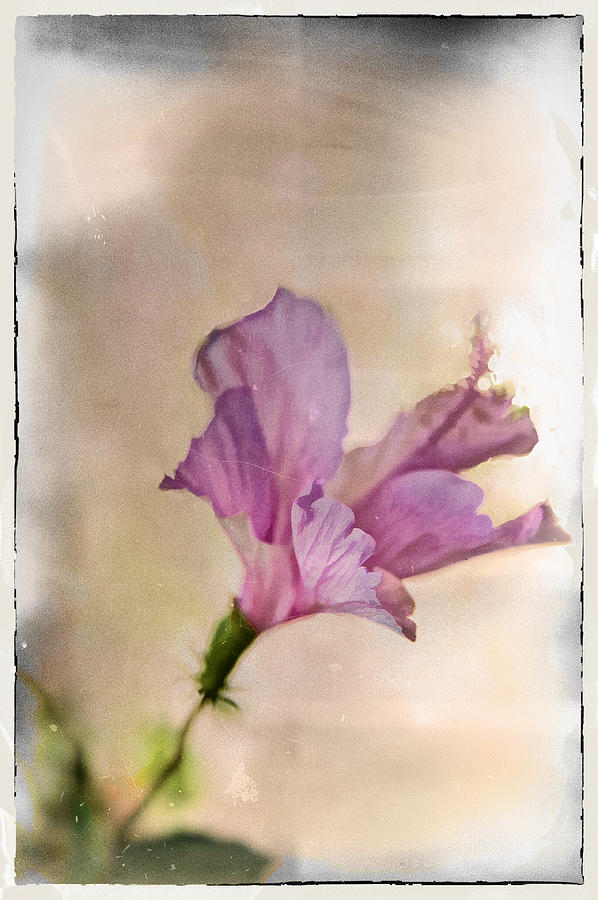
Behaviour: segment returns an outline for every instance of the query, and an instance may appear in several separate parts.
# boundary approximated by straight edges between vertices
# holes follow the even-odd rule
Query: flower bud
[[[232,606],[230,613],[220,621],[215,630],[208,648],[204,655],[204,668],[197,677],[200,693],[206,701],[216,703],[226,686],[226,681],[240,656],[257,637],[257,633],[243,615],[235,601]]]

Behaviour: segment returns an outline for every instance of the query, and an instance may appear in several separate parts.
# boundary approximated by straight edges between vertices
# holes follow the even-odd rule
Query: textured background
[[[211,417],[209,403],[190,378],[190,353],[209,329],[265,305],[280,283],[325,304],[336,316],[349,348],[353,393],[347,448],[381,435],[397,410],[465,374],[472,315],[487,309],[498,349],[492,368],[530,409],[541,440],[529,458],[488,463],[471,474],[487,491],[485,510],[501,521],[548,497],[577,542],[573,547],[508,551],[411,580],[419,638],[414,646],[362,621],[323,616],[277,629],[261,637],[233,675],[241,717],[206,715],[192,735],[206,793],[182,812],[157,809],[142,822],[147,833],[183,823],[242,839],[288,858],[284,876],[576,880],[579,872],[579,516],[580,368],[579,263],[579,19],[450,21],[423,20],[20,20],[17,36],[17,199],[19,215],[19,380],[21,444],[18,491],[18,662],[71,703],[118,809],[136,796],[130,773],[138,732],[154,722],[182,720],[193,698],[194,659],[240,581],[240,567],[208,505],[189,495],[160,494],[156,486]]]

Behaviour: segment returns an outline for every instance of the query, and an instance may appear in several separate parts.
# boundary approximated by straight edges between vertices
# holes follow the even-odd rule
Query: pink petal
[[[166,476],[160,485],[161,489],[186,489],[198,496],[208,497],[218,517],[229,517],[244,511],[250,516],[255,533],[261,539],[268,539],[277,507],[277,489],[268,452],[258,419],[252,392],[247,387],[226,390],[216,399],[214,417],[202,435],[192,440],[187,457],[177,468],[174,478]]]
[[[384,571],[381,582],[376,589],[377,598],[382,608],[388,612],[402,632],[409,640],[416,641],[416,624],[410,618],[415,609],[415,604],[412,598],[400,580],[388,572]]]
[[[312,605],[327,606],[342,603],[355,602],[378,605],[374,589],[381,579],[381,574],[368,572],[362,564],[374,552],[375,542],[369,535],[353,527],[355,519],[351,510],[338,501],[321,496],[321,488],[318,484],[307,497],[301,498],[293,504],[292,515],[293,544],[302,581],[312,597]]]
[[[356,522],[377,540],[371,562],[400,578],[439,568],[478,554],[528,543],[566,541],[569,537],[558,525],[550,507],[546,504],[534,508],[518,518],[495,528],[490,518],[477,512],[483,498],[483,491],[476,485],[448,472],[432,470],[393,476],[355,508]]]
[[[554,543],[569,543],[571,539],[570,535],[561,527],[549,503],[543,503],[534,507],[519,517],[503,524],[495,529],[492,544],[478,552],[485,552],[502,549],[518,545]]]
[[[355,449],[347,455],[334,481],[329,487],[330,493],[352,506],[390,476],[415,470],[440,469],[456,472],[468,469],[499,455],[524,455],[531,451],[538,439],[527,409],[514,407],[507,392],[496,387],[481,391],[477,386],[478,379],[486,371],[492,348],[477,323],[470,359],[472,371],[468,379],[425,398],[411,411],[400,414],[384,438],[374,445]]]
[[[385,626],[398,633],[407,635],[394,616],[380,605],[367,602],[356,602],[339,603],[325,607],[321,612],[330,613],[347,613],[361,617]],[[415,637],[409,639],[415,641]]]
[[[271,302],[263,309],[226,328],[213,331],[196,353],[195,376],[200,386],[215,398],[229,388],[243,386],[252,389],[259,420],[278,485],[278,505],[272,539],[281,543],[290,539],[290,510],[295,497],[316,478],[327,479],[335,472],[342,458],[341,442],[345,434],[350,392],[346,350],[342,339],[332,319],[313,301],[293,295],[290,291],[279,289]]]
[[[322,486],[315,482],[310,493],[299,498],[293,506],[293,546],[263,543],[257,539],[246,515],[224,519],[222,523],[245,564],[246,572],[243,587],[237,599],[244,614],[258,632],[286,621],[320,612],[350,613],[384,625],[415,639],[415,627],[408,617],[414,605],[399,581],[385,572],[386,588],[382,595],[386,605],[380,603],[375,595],[384,573],[367,571],[362,565],[374,548],[374,540],[353,526],[353,514],[339,502],[322,498]]]
[[[237,598],[240,607],[245,616],[255,629],[260,632],[293,617],[295,607],[301,604],[301,598],[304,592],[292,546],[267,543],[257,540],[246,515],[222,520],[222,525],[234,544],[246,568],[243,586]]]

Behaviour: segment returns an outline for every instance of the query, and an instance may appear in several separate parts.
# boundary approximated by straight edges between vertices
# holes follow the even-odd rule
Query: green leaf
[[[108,883],[123,884],[242,884],[263,883],[268,877],[274,864],[273,860],[242,843],[234,841],[222,841],[202,833],[180,832],[164,838],[135,841],[122,850],[116,861]]]

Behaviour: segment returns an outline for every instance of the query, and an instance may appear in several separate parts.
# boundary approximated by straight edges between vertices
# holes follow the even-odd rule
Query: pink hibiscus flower
[[[354,450],[343,458],[342,444],[351,395],[346,348],[334,322],[316,303],[280,288],[269,305],[226,328],[214,330],[195,354],[194,370],[196,381],[214,400],[214,417],[202,435],[193,439],[186,459],[159,486],[164,489],[186,489],[209,500],[245,564],[245,579],[236,603],[256,633],[295,618],[320,612],[351,613],[379,622],[415,641],[414,604],[401,580],[479,554],[519,545],[569,541],[547,503],[541,503],[517,518],[497,526],[478,510],[484,495],[480,487],[456,474],[497,456],[528,454],[539,439],[526,409],[513,407],[509,394],[494,387],[481,391],[477,382],[486,371],[492,350],[478,324],[470,357],[471,373],[468,379],[423,399],[412,411],[400,413],[384,438],[374,445]]]

